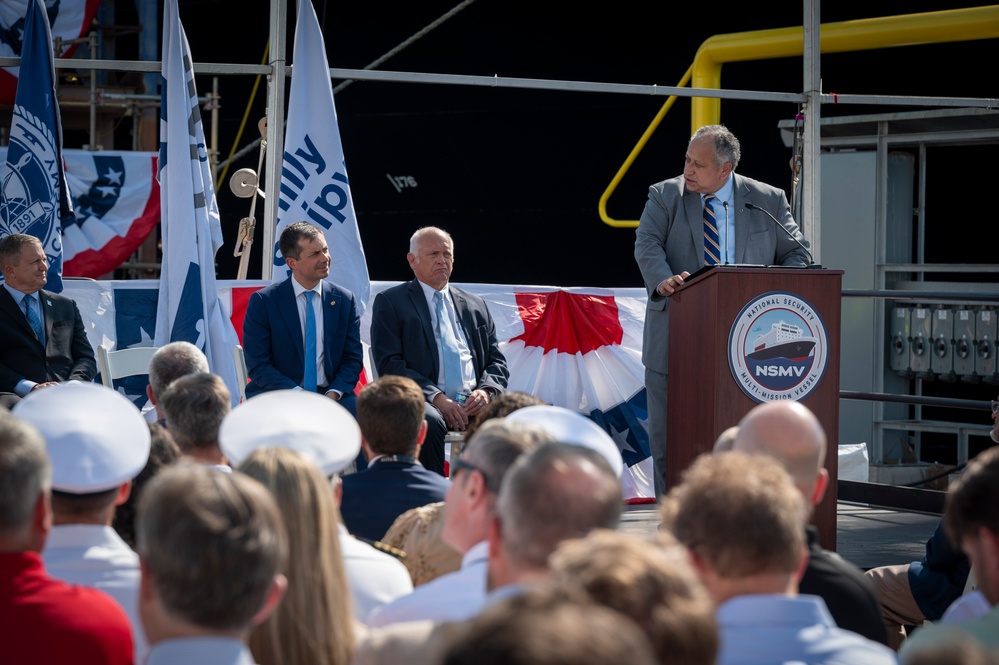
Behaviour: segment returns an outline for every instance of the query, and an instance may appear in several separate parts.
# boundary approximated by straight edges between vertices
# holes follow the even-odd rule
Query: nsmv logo
[[[729,363],[734,378],[744,392],[757,403],[784,399],[801,400],[815,389],[825,373],[828,355],[828,338],[822,319],[810,304],[796,295],[783,292],[771,292],[760,296],[749,302],[735,319],[729,335]]]

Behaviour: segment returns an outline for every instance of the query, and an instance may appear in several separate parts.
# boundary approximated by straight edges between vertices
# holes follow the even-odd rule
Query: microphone
[[[745,208],[752,210],[757,210],[762,212],[770,218],[779,229],[803,249],[807,254],[809,261],[809,267],[814,268],[821,268],[821,266],[815,264],[814,259],[806,246],[800,241],[783,226],[775,216],[765,209],[750,202],[745,202]]]

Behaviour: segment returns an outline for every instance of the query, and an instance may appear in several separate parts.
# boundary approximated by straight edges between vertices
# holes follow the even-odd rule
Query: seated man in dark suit
[[[425,469],[417,459],[418,450],[424,440],[428,426],[424,420],[423,393],[414,381],[405,377],[391,375],[382,377],[364,387],[357,398],[357,418],[362,440],[362,451],[368,463],[366,470],[342,476],[342,497],[340,509],[344,524],[353,536],[371,541],[379,541],[399,515],[412,508],[443,500],[451,482],[439,474]]]
[[[71,299],[42,289],[47,281],[48,264],[40,239],[26,234],[12,234],[0,240],[0,266],[3,272],[4,284],[0,291],[0,404],[10,408],[31,391],[65,381],[76,380],[84,382],[92,381],[97,371],[94,351],[88,338],[76,303]]]
[[[288,279],[255,292],[249,299],[243,327],[243,343],[249,379],[246,389],[248,398],[265,391],[288,389],[304,389],[319,393],[338,401],[351,413],[355,413],[355,389],[362,367],[362,351],[359,317],[352,292],[328,281],[331,259],[322,231],[307,222],[297,222],[285,228],[279,239],[279,248],[292,274]]]
[[[493,397],[506,388],[509,376],[506,360],[499,348],[494,323],[484,301],[478,296],[448,285],[454,262],[454,245],[449,233],[434,227],[418,229],[411,239],[408,260],[416,279],[388,289],[377,295],[373,303],[370,335],[374,361],[378,375],[399,375],[411,378],[420,386],[426,399],[425,414],[429,429],[420,457],[423,466],[444,475],[444,440],[448,430],[464,430],[469,422]]]

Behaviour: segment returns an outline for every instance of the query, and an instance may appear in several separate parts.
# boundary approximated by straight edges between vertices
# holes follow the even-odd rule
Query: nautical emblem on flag
[[[729,337],[729,363],[735,381],[750,398],[760,403],[784,399],[801,401],[817,387],[825,372],[828,356],[828,337],[821,316],[808,302],[793,293],[771,292],[755,298],[744,307],[733,323]]]
[[[34,235],[41,240],[47,257],[61,257],[61,227],[58,208],[53,202],[59,200],[59,147],[56,142],[56,138],[45,123],[21,106],[14,106],[14,113],[16,120],[12,122],[10,144],[8,150],[8,169],[4,174],[0,196],[0,204],[5,210],[3,216],[3,235],[22,233]]]

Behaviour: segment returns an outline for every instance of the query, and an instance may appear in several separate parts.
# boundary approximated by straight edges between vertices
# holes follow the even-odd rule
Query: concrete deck
[[[844,502],[839,502],[837,510],[837,551],[843,558],[864,570],[879,566],[906,563],[921,559],[925,551],[925,543],[932,533],[940,519],[939,515],[898,510]],[[658,528],[659,520],[658,506],[652,504],[626,507],[621,522],[621,529],[641,533],[653,533]]]

